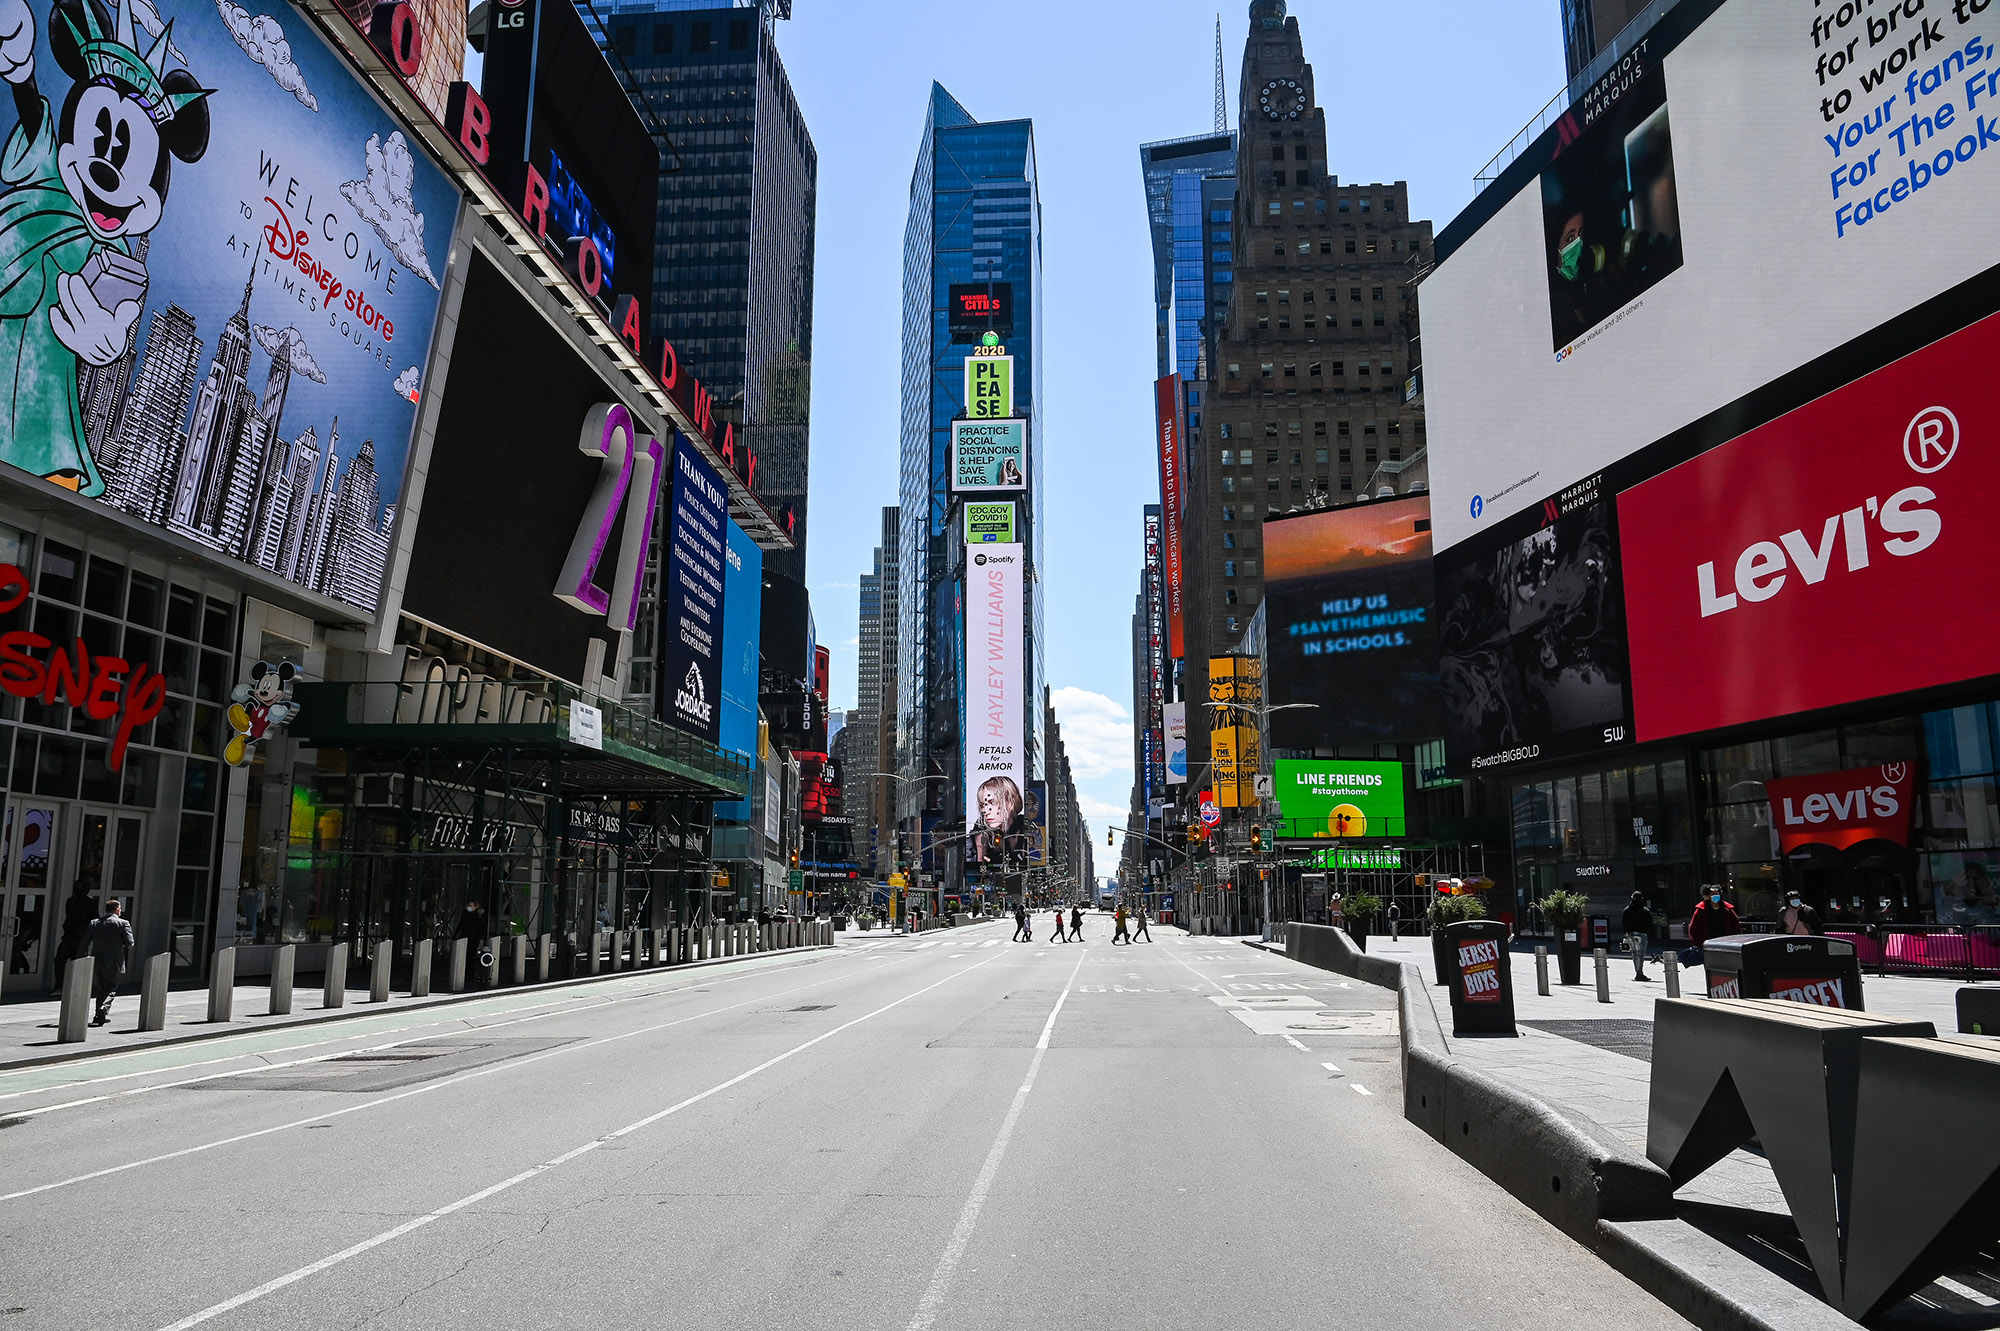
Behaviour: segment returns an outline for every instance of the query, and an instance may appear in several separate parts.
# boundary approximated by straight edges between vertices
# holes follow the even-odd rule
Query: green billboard
[[[989,502],[971,501],[964,505],[966,540],[967,544],[1011,544],[1016,542],[1015,506],[1011,501]]]
[[[1274,765],[1274,792],[1282,810],[1281,834],[1288,838],[1327,837],[1345,838],[1399,836],[1406,833],[1403,765],[1397,762],[1333,760],[1278,760]]]

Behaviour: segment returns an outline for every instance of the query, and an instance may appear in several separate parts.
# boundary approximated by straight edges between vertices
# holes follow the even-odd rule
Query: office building
[[[1678,0],[1574,0],[1560,0],[1563,44],[1570,96],[1575,99],[1602,73],[1604,68],[1630,49]]]
[[[882,510],[880,542],[873,553],[873,570],[860,578],[857,707],[849,714],[848,729],[857,733],[851,744],[852,765],[848,775],[849,788],[857,793],[848,801],[856,820],[856,849],[878,879],[891,871],[889,851],[892,823],[890,797],[895,783],[889,776],[896,758],[893,744],[897,663],[899,659],[896,613],[900,509],[890,505]],[[874,858],[866,858],[872,846]]]

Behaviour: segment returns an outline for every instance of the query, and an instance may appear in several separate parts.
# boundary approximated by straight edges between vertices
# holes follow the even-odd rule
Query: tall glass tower
[[[924,866],[956,878],[956,839],[939,836],[961,821],[964,699],[961,583],[964,549],[948,477],[952,419],[965,414],[963,364],[973,348],[973,335],[952,330],[948,307],[951,286],[1006,283],[1011,293],[1012,330],[1002,338],[1014,361],[1014,412],[1027,421],[1027,488],[1019,499],[1019,537],[1026,548],[1027,641],[1024,645],[1023,731],[1031,780],[1046,780],[1038,702],[1044,683],[1042,595],[1043,545],[1039,524],[1044,473],[1041,440],[1041,220],[1032,120],[979,122],[940,85],[933,84],[911,184],[904,248],[900,509],[901,521],[898,618],[904,650],[897,664],[897,755],[899,771],[897,815],[909,848],[925,847]]]
[[[1199,360],[1205,331],[1207,304],[1207,267],[1203,246],[1202,181],[1214,177],[1233,178],[1236,164],[1236,135],[1230,132],[1142,144],[1140,152],[1154,262],[1159,377],[1178,372],[1186,382],[1205,378]]]

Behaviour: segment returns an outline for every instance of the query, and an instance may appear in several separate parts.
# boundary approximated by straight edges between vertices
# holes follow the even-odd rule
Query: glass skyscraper
[[[1037,518],[1042,505],[1040,209],[1032,121],[979,122],[941,86],[933,84],[911,187],[905,237],[898,614],[904,651],[897,664],[897,759],[903,776],[945,778],[898,782],[898,819],[928,850],[940,824],[956,825],[963,809],[963,669],[961,583],[965,541],[957,523],[948,473],[952,419],[965,414],[963,366],[973,342],[954,342],[947,311],[949,287],[961,284],[1010,283],[1013,327],[1003,340],[1014,361],[1015,415],[1027,421],[1028,475],[1018,517],[1028,560],[1023,729],[1032,780],[1046,780],[1039,710],[1044,682],[1042,596],[1043,543]],[[955,846],[924,860],[932,869],[955,864]]]
[[[1227,132],[1144,144],[1140,150],[1154,260],[1159,377],[1178,371],[1187,382],[1206,378],[1199,360],[1207,325],[1207,265],[1203,245],[1203,181],[1213,177],[1234,178],[1236,134]]]

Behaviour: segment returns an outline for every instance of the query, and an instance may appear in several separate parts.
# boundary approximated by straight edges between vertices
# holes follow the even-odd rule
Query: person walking
[[[1131,941],[1135,943],[1142,938],[1149,943],[1152,941],[1148,930],[1148,915],[1145,907],[1142,903],[1136,910],[1134,916],[1134,933]]]
[[[1012,941],[1018,941],[1027,942],[1032,941],[1027,913],[1024,906],[1016,906],[1015,915],[1017,926]]]
[[[93,885],[87,878],[79,878],[65,903],[59,943],[51,970],[49,991],[52,996],[59,989],[66,962],[86,955],[88,936],[98,912]]]
[[[122,905],[113,899],[105,907],[105,914],[88,928],[88,945],[93,962],[92,996],[97,1004],[92,1025],[102,1026],[107,1024],[120,977],[136,943],[131,924],[122,917]]]
[[[1070,919],[1070,940],[1082,943],[1081,927],[1083,920],[1083,913],[1080,904],[1073,904]]]
[[[1393,898],[1389,904],[1387,911],[1387,919],[1391,932],[1392,941],[1398,940],[1401,914],[1398,904]]]
[[[1724,900],[1722,885],[1709,883],[1704,899],[1698,902],[1687,927],[1687,935],[1690,945],[1681,956],[1683,965],[1701,964],[1701,946],[1711,939],[1733,935],[1742,932],[1739,918],[1733,906]]]
[[[1635,980],[1644,982],[1650,980],[1644,969],[1652,928],[1652,913],[1644,903],[1643,894],[1635,889],[1623,913],[1621,923],[1627,948],[1631,951],[1635,967]]]
[[[488,968],[480,964],[480,957],[490,937],[487,932],[485,911],[478,901],[467,901],[454,934],[454,941],[462,939],[466,942],[466,985],[467,989],[484,987],[487,978]]]
[[[1115,930],[1112,942],[1114,946],[1122,942],[1130,946],[1131,940],[1128,935],[1127,916],[1126,908],[1121,903],[1114,912]]]
[[[1064,928],[1064,913],[1058,904],[1054,909],[1053,930],[1054,938],[1057,943],[1062,943],[1067,941]]]
[[[1821,935],[1824,931],[1820,916],[1814,908],[1805,904],[1799,891],[1793,889],[1787,895],[1785,908],[1780,913],[1780,932],[1789,935]]]

